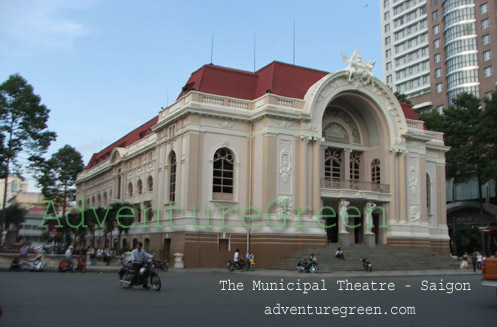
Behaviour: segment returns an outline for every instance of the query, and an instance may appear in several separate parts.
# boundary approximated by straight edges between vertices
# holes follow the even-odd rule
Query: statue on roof
[[[368,60],[368,63],[365,63],[361,56],[360,51],[356,48],[353,53],[353,55],[349,58],[341,51],[342,58],[348,65],[345,70],[347,71],[348,75],[348,81],[351,82],[353,78],[360,80],[364,85],[369,84],[370,82],[374,84],[374,76],[372,70],[376,62],[376,60],[372,62]]]

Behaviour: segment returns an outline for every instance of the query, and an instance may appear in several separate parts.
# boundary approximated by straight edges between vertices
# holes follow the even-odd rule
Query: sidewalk
[[[245,271],[235,271],[230,273],[226,268],[190,268],[178,269],[170,268],[168,272],[164,272],[160,271],[161,274],[201,273],[225,273],[234,276],[266,276],[287,277],[310,278],[337,277],[392,277],[413,276],[448,275],[481,275],[481,272],[477,271],[456,269],[452,270],[389,270],[368,272],[362,271],[341,271],[321,273],[299,273],[296,269],[295,271],[289,270],[261,269],[249,272]],[[121,266],[119,263],[112,263],[108,266],[100,263],[96,265],[87,265],[87,273],[117,273]],[[58,266],[54,265],[50,266],[50,262],[46,262],[49,272],[58,272]],[[0,264],[0,272],[9,270],[10,264]]]

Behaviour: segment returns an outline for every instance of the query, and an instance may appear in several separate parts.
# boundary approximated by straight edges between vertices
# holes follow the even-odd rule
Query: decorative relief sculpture
[[[221,126],[223,128],[229,129],[233,127],[235,124],[234,122],[226,120],[219,120],[218,122],[219,126]]]
[[[409,188],[412,194],[414,195],[417,193],[418,185],[418,176],[416,167],[413,165],[411,165],[409,169],[409,176],[408,178]]]
[[[278,126],[284,128],[288,128],[293,126],[293,124],[292,123],[287,121],[278,120],[274,123]]]
[[[291,216],[292,210],[292,204],[291,197],[287,196],[281,196],[277,199],[280,201],[278,209],[278,214],[280,215],[284,215]]]
[[[344,111],[337,108],[327,109],[325,118],[328,117],[335,117],[344,121],[351,130],[352,132],[352,137],[353,143],[358,144],[362,144],[360,136],[359,130],[356,123],[349,114]]]
[[[410,217],[410,221],[414,223],[419,223],[420,219],[420,215],[419,208],[417,205],[412,205],[411,207],[410,205],[409,213]]]
[[[368,196],[364,193],[366,192],[360,191],[359,191],[355,194],[356,198],[364,199]]]
[[[291,174],[291,160],[290,155],[287,149],[283,149],[280,153],[280,176],[283,182],[286,184]]]
[[[308,131],[317,131],[317,126],[313,124],[309,123],[308,124],[304,124],[302,127],[303,130]]]
[[[374,76],[372,70],[376,62],[376,60],[372,62],[370,61],[366,64],[363,60],[359,50],[355,48],[353,55],[349,59],[342,51],[341,53],[343,60],[348,63],[348,67],[345,69],[348,74],[348,81],[352,83],[352,79],[355,79],[355,81],[360,81],[364,86],[370,83],[374,84]]]

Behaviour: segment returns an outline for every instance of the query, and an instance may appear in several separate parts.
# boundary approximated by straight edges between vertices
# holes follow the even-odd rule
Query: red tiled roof
[[[249,100],[253,100],[262,96],[269,90],[272,93],[283,96],[303,99],[308,89],[316,82],[329,73],[326,72],[283,63],[275,61],[262,68],[255,73],[218,66],[210,64],[202,67],[193,73],[178,97],[178,99],[192,90],[206,93],[238,98]]]
[[[404,113],[404,115],[406,119],[419,120],[419,117],[412,107],[412,105],[402,102],[400,102],[400,104]]]
[[[95,166],[99,163],[109,158],[111,153],[114,148],[119,147],[126,147],[131,145],[151,133],[149,128],[156,124],[158,120],[158,116],[157,116],[137,128],[126,135],[105,148],[99,152],[94,154],[93,155],[85,169],[88,170]]]

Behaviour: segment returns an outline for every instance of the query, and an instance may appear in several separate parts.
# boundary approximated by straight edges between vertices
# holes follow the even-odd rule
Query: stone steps
[[[347,271],[358,271],[362,270],[362,265],[361,258],[367,257],[373,266],[373,270],[419,270],[456,269],[460,266],[458,261],[448,256],[444,256],[430,251],[415,249],[394,249],[384,245],[378,245],[374,248],[370,248],[363,245],[356,244],[345,247],[335,244],[323,248],[307,249],[297,251],[288,256],[283,258],[269,266],[268,269],[292,270],[296,270],[297,263],[302,260],[308,261],[310,254],[314,253],[318,259],[320,272]],[[335,251],[340,246],[345,256],[344,260],[335,258]]]

